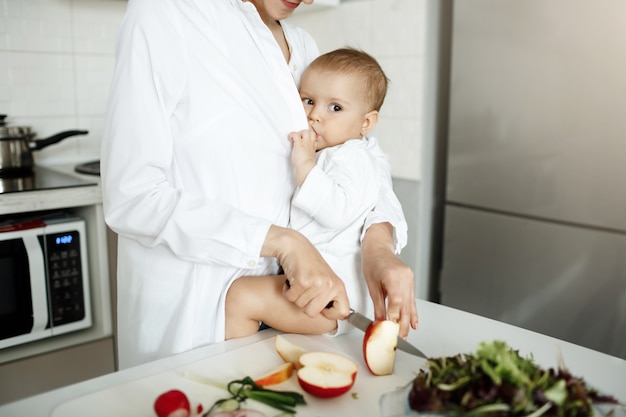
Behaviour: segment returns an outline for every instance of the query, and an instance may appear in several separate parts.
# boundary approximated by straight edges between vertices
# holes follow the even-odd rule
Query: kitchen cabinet
[[[42,211],[62,209],[85,220],[86,226],[93,326],[87,329],[7,348],[0,349],[0,403],[16,400],[16,396],[27,396],[114,371],[115,365],[112,318],[111,285],[108,251],[109,233],[104,221],[99,177],[75,174],[72,166],[52,166],[47,168],[86,179],[92,184],[66,188],[5,193],[0,196],[0,216],[18,215]],[[87,357],[89,365],[84,364]]]
[[[0,365],[0,404],[11,402],[101,376],[115,371],[114,344],[112,336],[92,342],[89,342],[6,363]]]

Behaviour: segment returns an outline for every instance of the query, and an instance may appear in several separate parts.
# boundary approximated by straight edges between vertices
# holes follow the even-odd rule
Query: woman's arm
[[[291,182],[282,179],[288,171],[265,171],[263,164],[252,164],[258,157],[251,152],[236,153],[238,149],[249,149],[253,132],[269,138],[278,134],[270,129],[259,132],[257,128],[265,123],[252,104],[243,111],[238,101],[253,102],[249,97],[231,93],[218,86],[222,83],[236,86],[251,81],[243,77],[257,72],[251,70],[245,74],[222,74],[222,69],[235,65],[230,61],[248,57],[249,33],[242,34],[240,39],[230,38],[229,43],[243,45],[239,56],[220,58],[221,38],[217,36],[203,44],[203,53],[217,68],[192,77],[191,50],[198,47],[198,38],[187,34],[179,17],[169,9],[178,7],[176,2],[131,2],[123,23],[117,50],[117,61],[108,108],[101,155],[103,198],[107,224],[118,233],[150,247],[160,245],[166,246],[180,258],[193,262],[253,270],[260,263],[259,252],[271,223],[278,220],[286,224],[286,216],[276,216],[267,201],[276,201],[277,205],[289,203],[287,192],[282,201],[274,200],[275,195],[281,195],[279,183],[291,188]],[[253,186],[244,178],[258,170],[276,183],[267,189]],[[251,114],[256,118],[236,128],[227,121]],[[252,210],[259,196],[266,197],[265,208]],[[205,29],[211,34],[221,26],[207,20]],[[279,149],[275,152],[269,151],[270,158],[284,159]],[[194,83],[193,99],[190,95],[189,83]],[[253,190],[236,187],[240,183],[250,186]],[[268,98],[267,106],[275,110],[272,99]],[[195,113],[190,102],[203,109]],[[259,80],[267,80],[266,75],[259,72]],[[238,96],[236,100],[228,101],[228,96]],[[234,166],[233,173],[227,171]]]
[[[368,137],[368,148],[372,154],[376,156],[379,164],[380,181],[381,185],[377,204],[366,220],[362,237],[362,262],[363,272],[374,304],[375,318],[380,319],[388,318],[400,322],[400,335],[405,338],[408,333],[409,327],[417,329],[418,319],[414,291],[414,275],[412,270],[396,256],[407,243],[407,224],[399,201],[393,190],[389,163],[374,137]]]
[[[362,242],[362,268],[374,306],[375,319],[388,319],[400,322],[400,336],[405,338],[408,334],[409,328],[417,329],[418,319],[414,290],[414,275],[412,270],[396,256],[393,235],[393,227],[388,223],[376,223],[369,227]]]

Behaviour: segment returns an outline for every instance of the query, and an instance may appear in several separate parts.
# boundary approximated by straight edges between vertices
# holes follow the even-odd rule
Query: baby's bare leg
[[[320,315],[314,318],[307,317],[295,304],[288,301],[283,295],[282,291],[285,280],[285,275],[276,275],[274,276],[248,276],[239,278],[233,282],[227,294],[226,301],[226,339],[250,335],[257,332],[260,321],[275,329],[285,332],[307,334],[322,334],[336,329],[337,325],[336,320],[329,320]]]

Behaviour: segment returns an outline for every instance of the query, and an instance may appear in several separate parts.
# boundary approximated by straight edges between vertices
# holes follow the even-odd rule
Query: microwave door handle
[[[31,292],[33,311],[33,326],[32,333],[37,333],[43,331],[48,323],[49,312],[48,311],[48,301],[46,285],[47,279],[44,265],[45,261],[42,249],[36,234],[29,234],[23,237],[23,241],[27,251],[30,273]]]

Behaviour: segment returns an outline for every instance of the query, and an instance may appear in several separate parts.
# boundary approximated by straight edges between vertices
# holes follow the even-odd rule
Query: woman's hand
[[[417,330],[418,318],[414,290],[414,275],[412,270],[398,258],[394,251],[392,226],[388,223],[378,223],[370,226],[367,231],[362,243],[362,265],[364,274],[374,306],[375,318],[380,319],[386,318],[400,323],[400,330],[399,335],[404,338],[408,335],[409,327]]]
[[[286,282],[283,292],[287,299],[303,310],[308,317],[316,317],[319,313],[329,319],[342,320],[346,318],[349,313],[349,302],[343,281],[335,274],[314,246],[302,235],[294,230],[273,225],[269,231],[260,255],[277,257],[284,271]]]

